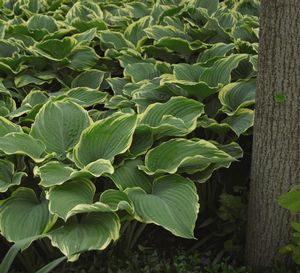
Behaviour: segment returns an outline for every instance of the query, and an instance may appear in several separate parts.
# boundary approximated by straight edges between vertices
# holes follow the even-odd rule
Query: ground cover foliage
[[[58,248],[69,261],[76,261],[81,253],[91,250],[103,250],[117,240],[134,221],[158,225],[176,236],[189,239],[199,238],[198,247],[206,244],[210,237],[204,238],[194,233],[198,214],[200,227],[212,231],[218,221],[222,233],[207,236],[226,238],[238,235],[237,229],[245,222],[245,208],[240,195],[248,178],[249,163],[244,169],[243,163],[248,157],[254,112],[253,107],[256,86],[259,2],[254,0],[233,1],[200,0],[118,1],[37,1],[31,0],[9,1],[1,0],[0,5],[0,157],[1,176],[0,181],[0,231],[5,241],[15,243],[1,266],[5,273],[18,250],[39,244],[39,248]],[[243,178],[233,179],[229,172],[244,171]],[[47,272],[63,259],[59,259],[40,272]],[[226,242],[229,249],[239,251],[230,240]],[[227,178],[220,175],[226,170]],[[240,193],[235,196],[228,193]]]

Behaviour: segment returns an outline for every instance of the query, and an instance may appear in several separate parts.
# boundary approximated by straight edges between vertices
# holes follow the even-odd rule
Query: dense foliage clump
[[[90,250],[102,250],[119,238],[121,228],[133,220],[155,224],[182,238],[195,238],[194,231],[199,210],[199,194],[204,198],[200,199],[201,209],[205,207],[209,191],[205,192],[205,185],[220,168],[227,168],[244,157],[240,139],[251,134],[254,113],[253,108],[256,87],[259,5],[257,1],[180,0],[138,1],[65,1],[0,0],[0,157],[0,198],[0,233],[7,241],[16,243],[15,248],[26,248],[34,241],[42,239],[56,247],[71,261],[75,261],[81,253]],[[219,217],[234,224],[244,210],[232,214],[233,209],[242,207],[241,200],[223,193]],[[219,179],[222,193],[225,184]]]

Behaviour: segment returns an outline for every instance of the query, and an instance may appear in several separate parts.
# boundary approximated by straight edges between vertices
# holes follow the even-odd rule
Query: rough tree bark
[[[279,195],[289,190],[293,184],[300,184],[300,23],[300,0],[261,0],[260,35],[256,105],[256,110],[254,130],[253,154],[251,175],[246,252],[246,262],[255,268],[270,267],[279,248],[287,242],[289,237],[289,215],[287,211],[279,207],[276,201]],[[279,94],[284,102],[278,103],[275,99]]]

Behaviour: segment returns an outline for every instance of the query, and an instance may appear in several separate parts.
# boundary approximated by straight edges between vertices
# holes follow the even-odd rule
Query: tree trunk
[[[289,213],[277,205],[277,197],[290,189],[292,185],[300,183],[300,23],[300,0],[261,0],[260,35],[258,72],[256,102],[256,110],[254,127],[253,154],[251,174],[246,251],[246,262],[255,268],[270,267],[279,248],[288,242],[289,236]],[[281,102],[277,101],[280,95]]]

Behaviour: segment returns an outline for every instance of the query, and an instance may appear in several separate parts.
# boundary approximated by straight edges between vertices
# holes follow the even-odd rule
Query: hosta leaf
[[[255,62],[257,63],[257,55],[251,55],[253,54],[257,54],[258,52],[258,42],[252,43],[247,41],[243,41],[239,39],[235,42],[236,47],[239,52],[244,53],[251,54],[249,60],[250,63],[252,63],[254,71],[256,72],[257,70],[253,64],[251,59],[254,57],[256,57],[256,58]]]
[[[115,213],[103,213],[100,212],[96,213],[91,213],[85,216],[78,222],[69,220],[65,225],[49,233],[52,245],[58,247],[64,255],[66,255],[70,261],[74,261],[78,258],[80,253],[85,251],[92,250],[102,250],[106,248],[112,240],[117,240],[119,236],[120,224],[118,217]]]
[[[90,204],[80,204],[76,206],[68,212],[67,217],[68,218],[78,214],[81,214],[86,213],[84,214],[90,213],[109,212],[113,212],[119,209],[114,210],[107,204],[97,201],[99,202],[97,202]]]
[[[126,8],[126,10],[130,11],[131,15],[135,18],[140,18],[149,15],[150,11],[150,7],[146,3],[140,2],[130,2],[127,4],[125,4]]]
[[[20,133],[16,132],[17,133],[9,133],[2,137],[0,137],[0,150],[9,155],[13,154],[17,154],[26,155],[30,157],[36,161],[37,162],[43,161],[44,159],[45,146],[40,140],[36,139],[29,135],[24,133]]]
[[[79,42],[85,43],[87,44],[91,42],[95,37],[97,32],[97,29],[95,28],[91,28],[93,29],[89,29],[81,33],[73,35],[73,39],[74,38]]]
[[[234,142],[232,142],[228,144],[220,144],[216,142],[213,142],[217,147],[231,156],[237,159],[242,158],[243,156],[243,151],[241,147],[240,147],[238,143]]]
[[[110,189],[105,191],[101,194],[100,199],[99,201],[91,204],[80,204],[76,206],[71,210],[69,212],[67,216],[67,218],[69,218],[74,215],[84,213],[107,212],[115,212],[121,210],[126,210],[129,214],[133,214],[134,210],[133,205],[131,201],[128,197],[127,194],[121,191],[117,190]]]
[[[40,76],[39,74],[41,73],[35,73],[35,75],[31,75],[26,73],[22,74],[19,74],[19,75],[15,77],[15,83],[16,87],[23,87],[30,84],[41,85],[47,83],[51,83],[54,78],[55,80],[56,75],[53,73],[49,73],[47,78],[39,77]]]
[[[39,14],[35,14],[28,20],[27,25],[29,30],[46,30],[51,33],[52,32],[54,32],[58,30],[58,27],[54,18],[46,15]]]
[[[198,127],[202,127],[203,128],[208,129],[220,135],[224,135],[230,130],[230,126],[227,124],[223,123],[219,123],[215,120],[205,115],[205,116],[200,117],[197,122],[198,122]]]
[[[258,55],[254,55],[249,58],[249,62],[252,64],[254,72],[255,71],[257,71],[258,61]]]
[[[197,61],[202,62],[206,62],[216,58],[225,57],[227,53],[231,52],[235,47],[235,45],[231,43],[227,44],[223,43],[216,43],[210,48],[206,50],[199,54]]]
[[[108,31],[101,31],[99,34],[100,39],[101,43],[105,45],[108,48],[113,48],[117,50],[126,49],[129,47],[130,48],[134,48],[133,44],[124,38],[124,37],[120,32]]]
[[[41,108],[32,126],[30,134],[34,137],[42,141],[46,146],[46,150],[49,152],[55,152],[57,155],[66,156],[67,151],[75,146],[78,141],[82,131],[89,126],[91,121],[86,111],[78,105],[68,100],[62,101],[50,101]]]
[[[230,115],[234,114],[237,111],[241,108],[254,104],[255,99],[256,85],[256,80],[254,79],[250,79],[250,80],[238,82],[230,83],[222,88],[219,93],[219,99],[223,106],[221,110],[226,113]]]
[[[26,238],[42,234],[46,232],[53,225],[54,221],[53,216],[49,213],[48,208],[48,202],[45,200],[39,201],[36,196],[33,190],[26,188],[18,188],[10,197],[2,201],[1,200],[0,213],[0,230],[2,235],[9,241],[15,242]]]
[[[103,120],[98,121],[94,123],[82,133],[81,137],[79,142],[74,149],[74,158],[75,162],[78,167],[82,168],[92,162],[96,161],[100,159],[104,159],[113,160],[115,156],[124,152],[128,149],[131,143],[133,134],[136,126],[136,115],[128,114],[123,114],[121,115],[116,115],[107,118]]]
[[[224,85],[229,83],[231,79],[231,74],[232,70],[234,70],[242,60],[244,60],[248,58],[248,54],[235,54],[237,55],[232,55],[216,61],[212,67],[206,69],[201,75],[199,80],[202,81],[206,82],[209,86],[218,86],[218,84],[222,84]]]
[[[182,80],[172,80],[164,82],[164,86],[165,86],[171,91],[175,94],[195,98],[199,101],[201,102],[206,98],[217,92],[217,88],[208,86],[207,83],[203,82],[193,82]]]
[[[213,144],[205,140],[172,139],[172,140],[167,141],[152,149],[146,154],[145,161],[145,166],[140,166],[141,169],[150,175],[158,173],[176,173],[181,167],[181,172],[185,172],[185,168],[189,173],[193,168],[196,171],[205,168],[211,163],[231,162],[235,160],[233,157],[219,149]]]
[[[10,186],[19,185],[21,182],[22,177],[27,176],[27,174],[23,172],[15,172],[14,169],[14,164],[6,160],[0,159],[0,192],[6,192]]]
[[[206,18],[207,22],[203,28],[195,31],[197,36],[200,35],[201,39],[209,43],[217,43],[219,42],[230,43],[234,40],[230,33],[220,26],[220,23],[217,17],[209,16],[211,17]]]
[[[13,100],[11,96],[6,96],[8,95],[1,96],[0,94],[0,116],[7,116],[12,112],[16,110],[16,104],[14,100]]]
[[[76,77],[72,82],[71,86],[72,88],[79,87],[87,87],[93,89],[98,89],[100,86],[104,78],[105,72],[99,70],[93,69],[83,72]]]
[[[192,65],[183,63],[181,64],[176,64],[174,67],[174,74],[176,79],[178,80],[182,80],[192,82],[198,82],[201,74],[202,74],[205,69],[204,67],[203,67],[199,64],[194,64]]]
[[[113,181],[117,187],[121,190],[125,190],[126,188],[130,188],[137,187],[141,188],[147,192],[150,192],[151,190],[152,179],[142,171],[138,169],[138,166],[142,164],[142,160],[138,158],[139,159],[130,160],[126,160],[122,165],[115,169],[114,173],[110,175],[108,175]]]
[[[73,51],[71,55],[68,57],[70,61],[70,63],[68,66],[69,68],[80,71],[88,69],[93,67],[97,62],[99,58],[94,49],[90,47],[86,46],[81,46]]]
[[[19,117],[25,114],[31,112],[33,108],[28,104],[23,104],[25,105],[22,105],[17,109],[7,115],[10,118],[14,118]]]
[[[198,117],[202,114],[204,109],[203,104],[192,99],[188,99],[183,97],[172,97],[168,102],[164,103],[156,103],[149,106],[140,116],[139,124],[145,125],[151,128],[153,132],[156,137],[168,136],[182,136],[187,134],[194,130],[196,127],[197,122],[196,121]]]
[[[59,30],[54,32],[55,33],[48,33],[43,36],[42,35],[42,39],[40,39],[40,37],[37,38],[37,40],[41,40],[55,39],[62,39],[66,36],[71,34],[73,30],[74,29],[68,28],[60,28]],[[38,37],[41,33],[45,32],[41,30],[39,31],[34,31],[34,34],[38,33]]]
[[[213,118],[216,118],[218,116],[219,112],[219,111],[222,106],[217,96],[213,96],[208,100],[207,101],[205,107],[205,111],[207,115]]]
[[[21,64],[22,59],[17,57],[15,58],[1,58],[0,63],[0,72],[3,73],[7,74],[10,73],[16,74],[21,72],[22,71],[26,69],[26,66]]]
[[[41,6],[38,0],[29,0],[27,5],[26,5],[28,9],[29,10],[33,13],[38,13],[39,10]]]
[[[49,32],[45,29],[36,30],[32,30],[30,31],[27,25],[22,23],[23,24],[10,24],[8,28],[6,29],[6,33],[7,37],[13,38],[17,40],[19,40],[19,42],[23,42],[25,46],[30,46],[34,45],[35,42],[38,41],[42,40]]]
[[[290,191],[280,196],[278,200],[279,204],[283,207],[290,210],[293,213],[299,213],[300,211],[300,192],[298,191]]]
[[[187,57],[198,51],[202,48],[203,45],[202,44],[197,42],[191,43],[186,40],[180,39],[182,38],[170,37],[165,37],[167,38],[162,38],[155,44],[160,47],[164,47],[172,51],[177,52],[181,55],[185,57]]]
[[[174,5],[177,5],[177,7],[172,7],[171,9],[167,10],[165,10],[160,19],[162,25],[168,25],[173,26],[178,29],[184,31],[184,24],[177,16],[172,17],[172,15],[176,15],[182,11],[183,11],[184,6],[182,5],[182,1],[175,3],[177,1],[175,0]]]
[[[22,128],[18,125],[12,122],[5,118],[0,116],[0,137],[2,137],[9,133],[18,132],[22,132]]]
[[[134,107],[134,103],[127,98],[123,96],[118,95],[110,98],[108,102],[106,102],[105,107],[109,109],[117,109],[128,108],[132,108]]]
[[[160,47],[156,45],[143,45],[141,49],[147,56],[154,58],[156,58],[169,63],[177,63],[182,61],[182,56],[179,55],[169,49],[165,47]]]
[[[193,232],[199,207],[198,201],[198,197],[194,183],[190,180],[177,175],[169,175],[158,178],[154,182],[151,194],[148,194],[143,190],[139,188],[135,188],[126,190],[127,194],[134,204],[136,216],[138,220],[148,223],[153,223],[159,225],[173,233],[175,235],[187,238],[194,238]]]
[[[133,98],[134,101],[135,97],[145,97],[156,98],[153,102],[161,101],[161,100],[165,101],[164,98],[169,98],[173,94],[168,94],[168,92],[166,92],[165,97],[159,89],[159,84],[161,80],[160,78],[155,78],[155,79],[147,81],[141,81],[137,83],[129,83],[124,86],[123,91],[125,95]],[[136,94],[140,95],[136,96]]]
[[[144,31],[145,31],[148,37],[155,40],[159,40],[162,38],[169,37],[180,38],[187,41],[192,41],[192,38],[184,32],[178,29],[177,29],[173,26],[166,26],[156,25],[145,29]]]
[[[2,40],[1,42],[0,40],[0,57],[12,57],[15,53],[19,52],[19,50],[17,46],[11,41],[6,41]]]
[[[136,102],[138,113],[143,113],[147,107],[151,104],[153,104],[159,102],[165,102],[171,98],[172,96],[172,92],[171,92],[164,86],[159,87],[159,82],[160,80],[161,79],[157,78],[150,82],[140,82],[139,85],[135,85],[137,86],[131,85],[135,89],[133,90],[130,88],[126,89],[126,91],[124,89],[124,93],[126,92],[127,94],[127,91],[131,93],[132,91],[132,101]],[[162,88],[162,90],[159,89]]]
[[[150,63],[135,63],[133,64],[128,64],[125,69],[124,72],[124,76],[127,77],[132,78],[130,79],[134,82],[138,82],[144,80],[150,80],[155,78],[159,76],[160,74],[158,70],[156,68],[154,64]]]
[[[16,113],[16,116],[20,116],[19,120],[21,121],[19,122],[24,122],[24,123],[28,122],[32,124],[34,121],[36,116],[43,105],[41,104],[36,105],[32,107],[27,104],[23,106],[22,106],[16,110],[22,110],[23,107],[23,110],[28,109],[26,112],[26,115],[24,115],[21,117],[20,112],[18,115],[17,111],[12,112],[12,114]],[[28,132],[29,130],[25,127]]]
[[[55,39],[53,39],[47,40],[36,45],[37,50],[35,51],[44,57],[51,60],[55,61],[59,61],[62,60],[68,56],[71,52],[77,43],[76,39],[69,37],[67,37],[61,40]]]
[[[222,162],[220,163],[215,163],[210,165],[204,170],[200,172],[196,173],[192,176],[193,180],[202,183],[206,182],[212,175],[214,171],[218,169],[223,167],[228,168],[231,164],[231,162]],[[235,142],[231,142],[231,143],[226,145],[222,145],[215,143],[217,147],[231,156],[237,159],[241,158],[243,155],[243,151],[241,147],[236,143]]]
[[[45,187],[49,187],[57,185],[60,185],[69,180],[80,178],[86,178],[99,177],[105,174],[111,174],[114,172],[114,168],[109,160],[101,159],[90,163],[80,170],[74,169],[69,166],[57,161],[51,161],[40,167],[35,167],[34,172],[35,176],[40,176],[41,180],[40,185]]]
[[[85,1],[76,2],[68,12],[66,15],[66,19],[69,23],[73,23],[77,21],[89,21],[93,19],[100,19],[103,17],[103,13],[99,6],[95,3],[93,1],[89,1],[85,0]]]
[[[146,34],[144,31],[145,28],[149,26],[150,17],[144,17],[140,19],[139,20],[132,23],[127,27],[124,33],[125,38],[136,46],[140,46],[144,39],[145,40],[147,38]]]
[[[228,124],[233,131],[234,131],[237,136],[239,136],[253,126],[254,120],[254,111],[249,109],[240,109],[232,116],[230,116],[223,120],[222,123],[224,123]]]
[[[85,87],[77,87],[69,90],[65,95],[73,101],[78,104],[84,107],[91,106],[98,104],[101,104],[105,102],[107,97],[107,93],[92,89]]]
[[[85,173],[89,174],[96,177],[99,177],[106,173],[108,174],[112,174],[114,171],[114,169],[112,165],[110,160],[103,159],[99,159],[97,160],[92,162],[85,166],[82,170],[82,171],[78,173],[79,176],[81,172],[83,175]],[[73,176],[76,176],[78,174],[75,173],[74,172]]]
[[[86,179],[81,178],[66,182],[66,183],[49,188],[51,189],[47,193],[46,197],[49,201],[49,206],[50,212],[56,215],[65,220],[67,219],[67,215],[70,210],[79,204],[89,204],[93,202],[93,198],[95,193],[95,187],[92,182]]]
[[[226,10],[219,9],[214,15],[214,16],[217,20],[221,28],[225,30],[225,31],[229,31],[235,27],[237,23],[237,15],[232,12],[226,12]]]
[[[195,7],[199,8],[203,8],[207,9],[208,13],[211,14],[217,10],[219,2],[219,0],[195,0]]]
[[[233,29],[232,28],[232,33],[233,37],[237,40],[241,40],[244,42],[250,42],[249,46],[251,47],[252,46],[251,43],[258,42],[258,38],[253,28],[245,23],[246,22],[242,22],[240,23],[235,25]]]
[[[120,78],[116,77],[117,78],[107,78],[106,81],[110,86],[114,93],[114,95],[123,95],[123,89],[126,84],[130,81],[124,78]]]
[[[246,80],[250,78],[255,77],[257,76],[257,72],[253,70],[253,66],[252,65],[249,61],[249,58],[246,59],[240,62],[237,68],[233,70],[231,76],[232,76],[232,80],[235,81],[238,79],[241,80]]]
[[[0,94],[10,95],[10,92],[3,83],[3,81],[0,81]]]
[[[153,144],[154,139],[153,138],[153,134],[151,128],[147,127],[138,127],[135,131],[134,133],[131,147],[129,148],[129,152],[131,156],[136,157],[143,154],[147,152],[148,148],[149,150]]]
[[[131,200],[128,197],[126,193],[118,190],[110,189],[103,192],[100,197],[100,202],[101,202],[108,205],[112,210],[112,211],[125,210],[127,210],[131,215],[133,212],[133,208]]]
[[[48,101],[47,93],[39,90],[32,90],[23,100],[21,104],[22,106],[26,104],[26,105],[28,104],[33,107],[37,105],[46,103],[47,99]],[[51,74],[50,77],[52,77]]]
[[[49,187],[62,184],[66,181],[69,180],[71,175],[74,171],[74,169],[70,167],[69,166],[57,161],[51,161],[40,167],[35,167],[34,172],[35,176],[40,176],[41,180],[40,185],[44,187]]]
[[[84,32],[88,30],[95,29],[99,30],[99,31],[103,30],[107,30],[107,27],[105,21],[101,19],[97,18],[98,19],[89,20],[91,21],[86,21],[76,20],[72,22],[72,26],[79,30],[80,32]],[[79,40],[78,37],[73,36],[78,40]],[[82,36],[81,37],[82,39]]]
[[[119,52],[115,50],[108,50],[106,51],[107,57],[114,58],[115,58],[119,61],[120,65],[122,68],[126,68],[129,64],[133,64],[144,63],[145,61],[142,57],[140,53],[138,51],[128,48],[123,50],[122,50]]]
[[[260,12],[260,2],[257,0],[253,0],[255,1],[242,1],[238,2],[235,9],[242,14],[252,15],[255,16],[259,16]]]

